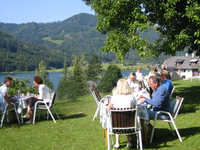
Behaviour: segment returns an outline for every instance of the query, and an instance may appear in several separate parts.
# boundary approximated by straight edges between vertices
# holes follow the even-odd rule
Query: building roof
[[[188,56],[173,56],[175,57],[171,57],[166,60],[165,60],[163,64],[168,68],[181,69],[198,69],[198,67],[200,64],[200,59],[196,57]]]

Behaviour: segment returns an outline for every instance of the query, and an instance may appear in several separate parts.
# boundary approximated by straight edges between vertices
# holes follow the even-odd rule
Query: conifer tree
[[[72,81],[73,79],[75,86],[76,84],[75,90],[77,95],[80,96],[86,94],[87,90],[86,88],[87,86],[85,77],[84,73],[80,64],[80,60],[78,59],[81,59],[77,56],[75,56],[74,61],[73,72]]]
[[[87,74],[87,80],[91,80],[96,81],[99,79],[100,75],[100,74],[102,71],[102,65],[100,60],[96,54],[95,53],[92,57],[90,64],[88,65]]]

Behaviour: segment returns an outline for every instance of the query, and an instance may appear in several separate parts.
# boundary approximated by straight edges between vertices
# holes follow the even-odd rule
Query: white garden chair
[[[3,126],[3,124],[6,114],[7,116],[9,111],[13,111],[14,109],[18,123],[19,125],[20,123],[19,116],[18,115],[16,105],[13,103],[11,103],[12,107],[10,108],[9,109],[7,103],[3,111],[2,112],[1,122],[0,126],[2,129]],[[0,111],[1,111],[1,110],[0,109]]]
[[[137,148],[140,147],[140,150],[142,150],[142,139],[141,130],[140,119],[138,115],[137,114],[137,107],[133,108],[113,109],[109,110],[109,118],[107,128],[107,136],[108,150],[112,149],[111,148],[111,135],[115,134],[130,135],[136,134],[137,138]]]
[[[173,86],[173,88],[170,94],[170,97],[172,97],[172,96],[175,91],[175,86]]]
[[[56,96],[56,93],[54,92],[52,92],[50,97],[52,97],[48,100],[45,100],[37,101],[34,106],[34,111],[33,120],[33,124],[35,124],[35,120],[37,109],[43,110],[47,110],[47,120],[48,118],[49,113],[54,123],[56,123],[56,121],[51,111],[51,109],[53,109],[57,116],[58,119],[59,117],[54,108],[53,107]]]
[[[178,115],[180,109],[182,105],[184,98],[178,97],[174,100],[171,100],[170,105],[171,113],[164,111],[158,111],[155,116],[154,123],[151,135],[150,142],[151,144],[152,142],[155,130],[156,125],[156,121],[159,119],[159,120],[166,122],[169,124],[171,131],[172,129],[171,124],[170,124],[171,122],[175,130],[180,142],[182,142],[182,139],[176,126],[175,121],[175,120]],[[164,115],[164,117],[160,117],[163,115]],[[164,119],[160,119],[158,118],[162,118]]]

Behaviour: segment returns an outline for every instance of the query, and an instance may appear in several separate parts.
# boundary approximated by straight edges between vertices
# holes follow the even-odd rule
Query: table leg
[[[105,142],[106,148],[108,146],[107,141],[107,129],[102,129],[103,135],[103,137],[105,138]]]

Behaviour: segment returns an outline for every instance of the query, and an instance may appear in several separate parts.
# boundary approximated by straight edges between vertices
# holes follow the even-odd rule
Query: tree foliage
[[[122,76],[120,68],[115,65],[110,65],[106,71],[100,82],[98,86],[98,89],[103,92],[109,92],[116,86],[118,79],[120,79]]]
[[[9,87],[8,95],[11,96],[16,96],[18,95],[18,91],[21,91],[19,92],[25,94],[30,93],[36,94],[38,93],[35,89],[31,87],[28,79],[23,80],[19,80],[16,78],[14,78],[12,82],[12,84],[10,88]]]
[[[40,61],[43,60],[46,62],[48,67],[56,68],[62,67],[63,57],[60,52],[54,51],[55,50],[50,50],[44,47],[36,45],[29,44],[18,40],[12,36],[6,33],[0,31],[0,61],[1,59],[0,70],[2,72],[7,72],[19,70],[22,71],[32,71],[36,69]]]
[[[73,65],[73,70],[71,75],[68,74],[63,76],[59,83],[57,91],[58,93],[59,98],[62,99],[66,98],[70,100],[75,100],[80,96],[82,96],[86,94],[87,92],[86,77],[84,73],[82,67],[83,69],[82,63],[84,63],[80,61],[81,58],[75,55]],[[63,71],[66,72],[67,69]]]
[[[137,49],[139,56],[157,56],[161,53],[170,54],[175,54],[175,52],[179,50],[183,50],[187,47],[190,53],[191,52],[195,51],[197,55],[200,55],[200,1],[198,0],[132,0],[83,0],[94,9],[98,19],[97,29],[102,33],[106,34],[107,36],[103,50],[113,52],[117,54],[118,58],[122,59],[127,54],[130,49]],[[141,32],[146,32],[152,28],[160,33],[160,38],[152,42],[146,39],[141,36]]]

